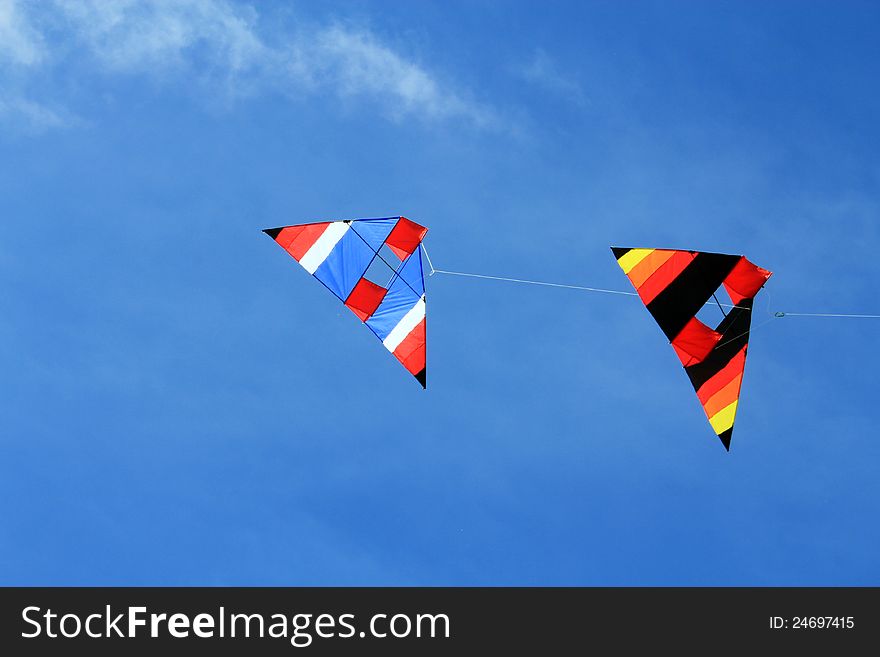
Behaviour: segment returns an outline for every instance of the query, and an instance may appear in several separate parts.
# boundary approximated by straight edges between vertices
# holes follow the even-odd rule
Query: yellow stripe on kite
[[[737,409],[738,401],[734,401],[711,417],[709,420],[714,431],[719,435],[731,428],[733,425]]]
[[[718,412],[722,410],[733,401],[738,401],[743,375],[740,373],[722,388],[708,399],[704,405],[707,416],[711,417]]]
[[[630,250],[619,259],[618,262],[626,275],[646,257],[652,253],[655,249],[647,249],[635,248]]]

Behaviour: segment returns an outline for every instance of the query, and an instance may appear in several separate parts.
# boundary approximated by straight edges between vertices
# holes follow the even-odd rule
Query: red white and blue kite
[[[422,385],[426,388],[426,296],[420,245],[427,232],[426,228],[403,217],[391,217],[304,224],[263,230],[338,298],[381,340],[383,344]]]

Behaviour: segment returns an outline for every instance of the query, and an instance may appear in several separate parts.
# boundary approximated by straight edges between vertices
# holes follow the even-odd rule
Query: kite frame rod
[[[411,291],[419,297],[424,296],[419,294],[400,272],[405,264],[412,256],[415,251],[409,254],[406,259],[402,260],[399,266],[395,267],[386,261],[379,251],[374,248],[370,244],[354,227],[349,227],[374,254],[374,256],[367,268],[368,271],[373,261],[377,258],[387,266],[393,273],[392,277],[388,284],[388,289],[396,278],[400,278],[407,286]]]

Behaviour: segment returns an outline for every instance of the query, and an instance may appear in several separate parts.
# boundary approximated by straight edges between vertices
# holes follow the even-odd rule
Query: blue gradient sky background
[[[608,245],[676,247],[742,253],[776,273],[757,301],[757,323],[771,310],[879,313],[880,8],[871,3],[609,3],[415,2],[54,4],[0,0],[0,580],[4,584],[536,585],[541,584],[880,584],[876,413],[879,321],[782,318],[755,330],[731,453],[711,433],[678,360],[637,299],[435,276],[429,285],[429,389],[425,393],[339,303],[259,231],[262,227],[317,220],[404,214],[430,227],[427,245],[437,267],[628,290]]]

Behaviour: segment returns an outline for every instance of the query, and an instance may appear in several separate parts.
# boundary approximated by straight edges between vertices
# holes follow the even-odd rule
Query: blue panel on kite
[[[335,246],[323,263],[319,266],[314,275],[343,301],[347,299],[352,290],[366,271],[375,256],[375,252],[360,236],[349,229]]]
[[[384,340],[424,294],[424,282],[420,250],[416,251],[401,266],[382,302],[369,318],[366,323],[380,339]]]
[[[404,283],[420,296],[425,293],[425,287],[423,271],[423,266],[420,251],[416,251],[408,258],[398,270],[398,277],[402,279]]]
[[[379,251],[396,224],[399,218],[394,218],[357,220],[350,223],[350,228],[368,244],[373,251]]]

